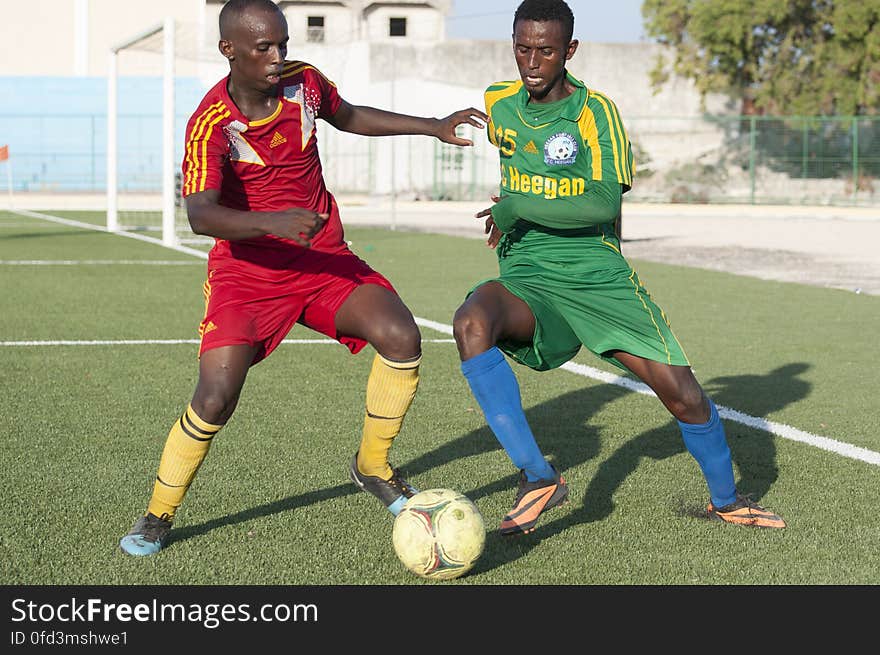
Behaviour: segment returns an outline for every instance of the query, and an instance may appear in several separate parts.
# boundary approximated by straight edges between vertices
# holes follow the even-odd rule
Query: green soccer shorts
[[[498,347],[517,362],[539,371],[557,368],[574,357],[583,345],[598,356],[626,370],[609,352],[617,350],[672,365],[689,365],[689,361],[673,332],[663,311],[654,301],[620,251],[620,245],[610,225],[599,227],[600,233],[583,236],[563,236],[558,232],[532,230],[505,235],[497,247],[500,276],[479,282],[469,292],[490,281],[497,281],[531,308],[536,320],[535,332],[531,343],[500,341]]]

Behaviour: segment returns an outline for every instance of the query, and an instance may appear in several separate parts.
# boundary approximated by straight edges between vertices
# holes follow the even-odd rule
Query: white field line
[[[718,414],[723,418],[794,441],[807,444],[849,458],[880,466],[880,453],[826,437],[806,432],[788,425],[749,415],[721,405],[717,405]],[[572,373],[625,388],[645,395],[656,396],[646,384],[584,365],[569,362],[560,367]],[[0,346],[80,345],[125,345],[198,343],[196,340],[135,340],[109,341],[15,341],[0,342]],[[14,210],[19,214],[92,230],[107,231],[102,227],[24,210]],[[158,239],[130,233],[114,233],[119,235],[134,238],[206,259],[208,253],[180,246],[169,246]],[[452,326],[416,316],[416,324],[449,335],[453,335]],[[331,339],[291,339],[282,343],[323,344],[337,344]],[[424,340],[431,343],[453,343],[453,339]]]
[[[854,459],[880,466],[880,453],[828,438],[802,431],[791,426],[748,415],[722,405],[716,405],[720,417],[727,419],[795,441],[807,444]],[[642,382],[604,371],[592,367],[571,362],[568,362],[560,367],[575,374],[621,387],[639,393],[656,397],[655,392]],[[447,334],[452,335],[452,326],[416,317],[417,324]]]
[[[197,265],[202,266],[202,262],[183,260],[0,260],[0,265],[52,266],[104,265],[137,265],[158,266]]]
[[[120,340],[34,340],[0,341],[0,347],[40,347],[63,346],[94,346],[117,345],[170,345],[199,344],[199,339],[122,339]],[[284,339],[281,344],[300,344],[341,345],[338,341],[327,338],[319,339]],[[422,339],[423,343],[454,343],[454,339]]]
[[[880,466],[880,453],[828,438],[803,431],[788,425],[749,415],[722,405],[716,405],[720,417],[794,441],[808,444],[824,450],[872,464]],[[561,367],[574,373],[628,389],[635,392],[656,397],[653,391],[642,382],[576,363],[568,362]]]
[[[73,227],[102,232],[108,232],[105,226],[96,225],[27,210],[10,210],[17,214],[45,220]],[[162,242],[162,240],[132,232],[111,232],[115,235],[134,239],[147,242],[179,252],[193,255],[202,259],[207,259],[207,252],[178,245],[169,245]]]

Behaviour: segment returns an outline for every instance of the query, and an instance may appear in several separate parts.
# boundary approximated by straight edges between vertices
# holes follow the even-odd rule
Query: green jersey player
[[[679,425],[686,448],[699,464],[709,490],[708,516],[731,523],[774,528],[786,527],[782,519],[737,491],[725,433],[714,403],[706,396],[666,318],[621,253],[615,222],[620,218],[622,195],[633,185],[633,154],[622,120],[612,99],[586,86],[565,69],[579,44],[572,39],[574,18],[564,0],[525,0],[516,11],[513,24],[513,49],[521,80],[495,83],[485,92],[489,141],[499,149],[501,192],[477,217],[485,218],[489,245],[497,249],[499,276],[476,284],[454,316],[454,331],[463,373],[495,436],[521,474],[512,510],[502,519],[500,532],[507,535],[531,532],[543,512],[568,500],[568,488],[563,476],[544,458],[524,415],[518,382],[505,356],[536,371],[555,369],[573,357],[582,347],[632,373],[649,385]]]

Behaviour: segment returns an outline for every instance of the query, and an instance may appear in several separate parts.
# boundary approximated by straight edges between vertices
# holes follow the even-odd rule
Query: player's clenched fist
[[[329,217],[328,213],[319,213],[303,208],[294,207],[274,213],[273,220],[273,226],[270,233],[280,237],[292,240],[304,247],[309,247],[312,239],[324,225]]]

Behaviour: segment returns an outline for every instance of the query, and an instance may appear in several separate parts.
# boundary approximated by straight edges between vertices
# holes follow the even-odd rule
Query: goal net
[[[226,60],[217,51],[218,30],[211,19],[202,24],[165,19],[111,48],[108,77],[107,168],[107,228],[112,231],[138,231],[172,246],[212,243],[213,239],[192,234],[181,198],[180,177],[186,122],[208,89],[229,72]],[[389,224],[395,227],[395,200],[462,200],[488,197],[489,191],[497,187],[497,158],[482,132],[462,125],[460,135],[473,140],[475,147],[463,149],[421,136],[404,135],[375,140],[339,131],[327,123],[317,133],[325,182],[334,195],[347,197],[349,206],[391,201]],[[419,79],[415,47],[353,41],[349,43],[297,44],[296,57],[314,64],[333,79],[342,78],[353,103],[376,105],[396,112],[431,116],[436,107],[425,95],[395,91]],[[448,99],[452,96],[470,103],[470,89],[430,81],[426,87]]]
[[[180,174],[185,127],[188,114],[207,87],[201,80],[207,75],[217,76],[217,54],[205,45],[205,30],[194,24],[187,24],[167,18],[160,23],[149,27],[111,48],[108,72],[107,171],[106,207],[108,231],[138,231],[162,240],[168,246],[211,241],[192,234],[186,218],[180,192]]]

